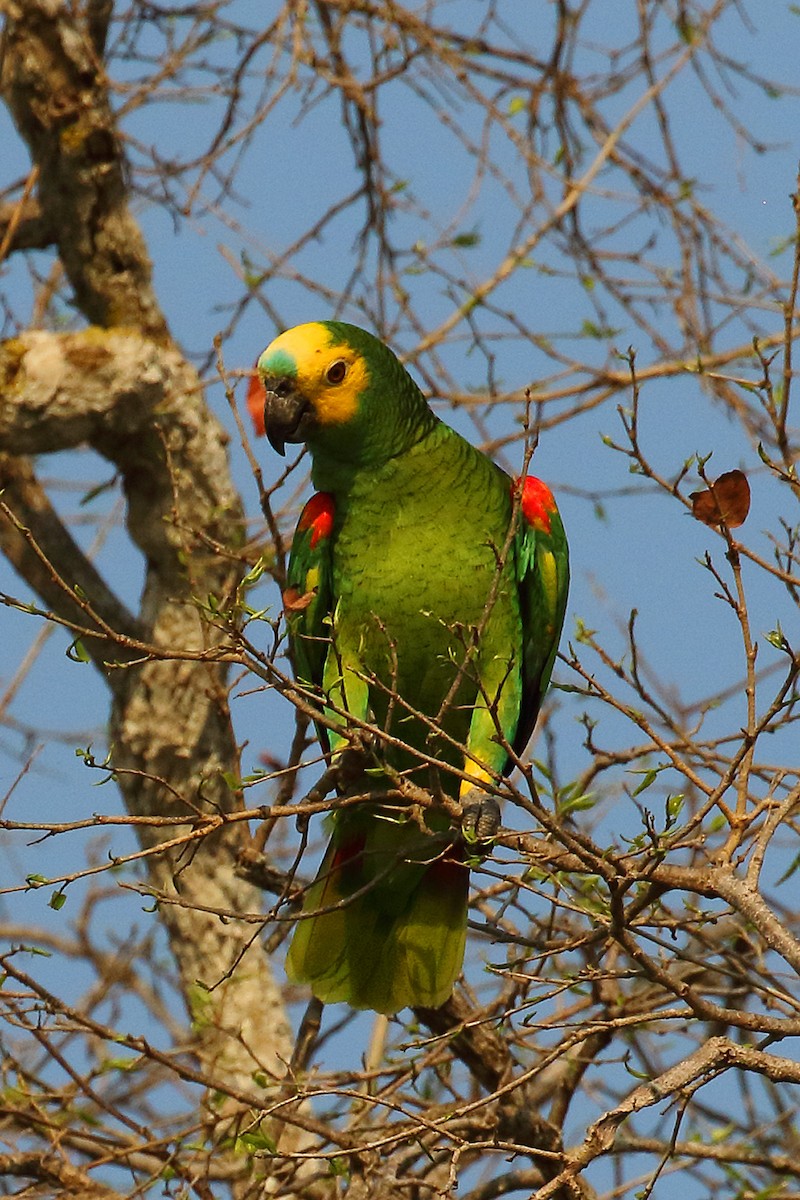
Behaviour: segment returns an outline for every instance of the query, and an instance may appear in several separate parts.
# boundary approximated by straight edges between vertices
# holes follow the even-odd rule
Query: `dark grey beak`
[[[268,440],[275,451],[283,457],[285,453],[285,444],[303,441],[304,420],[310,413],[309,401],[302,394],[294,390],[292,382],[286,379],[274,380],[267,378],[264,382],[266,390],[265,411],[265,430]]]

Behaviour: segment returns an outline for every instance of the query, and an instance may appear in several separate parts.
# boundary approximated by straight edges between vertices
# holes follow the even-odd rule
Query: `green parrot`
[[[318,999],[389,1014],[410,1006],[438,1007],[446,1001],[462,968],[466,935],[470,844],[498,810],[490,795],[528,742],[551,674],[565,611],[569,573],[567,544],[555,500],[545,484],[531,476],[517,482],[434,414],[417,386],[392,352],[374,336],[350,324],[332,321],[299,325],[278,336],[259,358],[257,370],[265,390],[265,430],[274,450],[283,455],[286,442],[307,444],[315,493],[301,513],[291,550],[284,601],[295,674],[325,697],[325,725],[318,728],[322,748],[336,761],[348,744],[348,730],[370,725],[375,758],[387,774],[373,768],[359,784],[377,797],[348,804],[346,795],[334,806],[330,844],[305,900],[286,961],[290,980],[308,983]],[[398,775],[462,802],[464,831],[454,831],[442,806],[427,807],[425,820],[410,815],[408,804],[387,802],[384,795]]]

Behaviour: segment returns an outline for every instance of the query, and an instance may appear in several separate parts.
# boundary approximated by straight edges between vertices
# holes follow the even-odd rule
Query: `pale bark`
[[[243,538],[241,506],[230,477],[224,433],[205,404],[197,374],[167,337],[167,326],[152,287],[150,265],[143,239],[127,203],[122,160],[97,49],[103,28],[89,29],[59,0],[7,0],[3,92],[39,172],[36,220],[55,233],[60,257],[89,329],[61,335],[35,331],[0,346],[0,470],[13,520],[3,519],[0,537],[11,560],[58,619],[109,635],[83,640],[111,689],[110,739],[124,802],[134,815],[229,810],[238,802],[222,775],[237,775],[238,752],[227,701],[225,667],[215,662],[162,660],[126,651],[125,637],[191,653],[212,647],[221,635],[199,610],[198,598],[232,596],[242,569],[235,554],[218,554],[210,545],[236,550]],[[254,923],[216,916],[216,912],[258,915],[261,893],[234,873],[241,835],[228,829],[195,845],[192,854],[175,862],[170,852],[147,857],[148,884],[158,895],[188,1008],[194,1017],[195,1049],[204,1071],[220,1085],[261,1100],[253,1072],[280,1079],[291,1052],[290,1031],[278,987]],[[131,615],[64,530],[23,454],[40,454],[88,444],[116,465],[127,501],[126,529],[145,560],[145,580],[140,610]],[[150,829],[141,837],[150,846],[160,835]]]

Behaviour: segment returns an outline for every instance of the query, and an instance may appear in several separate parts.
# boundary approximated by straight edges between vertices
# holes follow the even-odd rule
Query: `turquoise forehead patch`
[[[257,368],[262,374],[296,377],[297,367],[295,360],[285,349],[278,349],[271,352],[267,348],[258,361]]]

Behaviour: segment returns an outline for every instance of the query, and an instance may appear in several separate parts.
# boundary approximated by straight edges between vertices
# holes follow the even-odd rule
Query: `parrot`
[[[569,568],[566,534],[551,490],[533,475],[516,481],[438,416],[392,350],[371,333],[343,321],[301,323],[277,336],[257,360],[264,391],[264,431],[275,452],[284,456],[286,444],[304,444],[310,453],[313,494],[301,512],[291,546],[283,600],[294,674],[319,700],[318,737],[330,763],[343,762],[354,730],[365,734],[374,765],[363,773],[357,802],[347,803],[347,788],[332,805],[330,842],[314,882],[308,887],[285,962],[290,981],[308,984],[318,1000],[391,1015],[406,1007],[440,1008],[448,999],[462,970],[466,939],[470,865],[478,845],[498,832],[499,810],[493,795],[527,746],[551,675],[567,603]],[[427,787],[435,802],[417,810],[398,791],[398,780]],[[462,829],[454,829],[442,798],[461,804]]]

